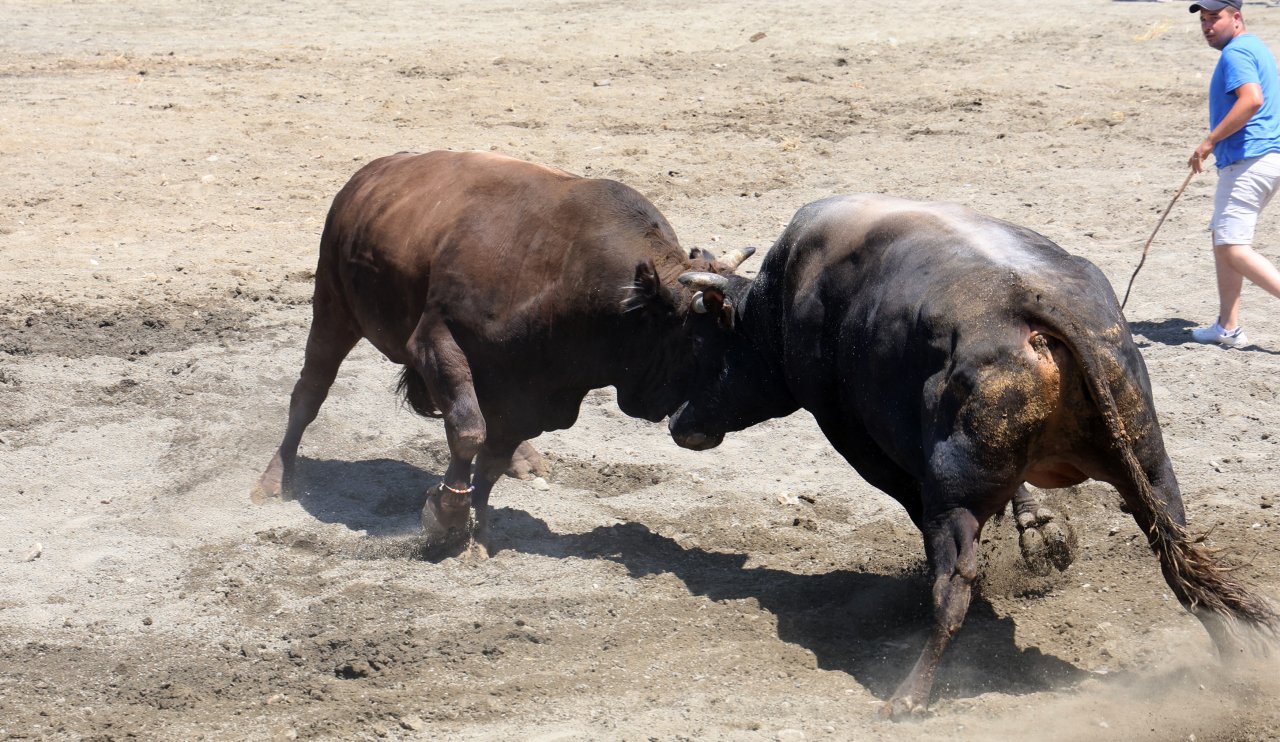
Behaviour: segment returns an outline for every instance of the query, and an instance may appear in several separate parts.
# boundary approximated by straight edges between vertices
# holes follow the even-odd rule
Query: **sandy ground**
[[[983,539],[987,579],[941,669],[930,718],[898,725],[876,715],[915,658],[930,623],[920,538],[897,504],[858,480],[804,414],[758,426],[703,454],[676,449],[662,427],[623,417],[606,389],[589,395],[577,426],[536,440],[554,466],[548,488],[506,479],[494,491],[496,556],[483,564],[416,559],[417,510],[443,467],[443,428],[404,409],[391,394],[396,369],[364,344],[352,355],[304,444],[299,501],[254,507],[247,493],[277,444],[301,358],[318,234],[330,198],[364,161],[399,150],[488,149],[634,185],[665,212],[687,246],[769,245],[798,206],[836,192],[871,191],[961,202],[1033,228],[1099,265],[1121,292],[1204,127],[1204,90],[1215,58],[1182,3],[1014,0],[992,7],[932,2],[467,2],[127,3],[14,0],[0,4],[0,635],[0,739],[846,739],[1259,740],[1280,737],[1274,669],[1225,674],[1202,628],[1171,599],[1150,553],[1109,487],[1093,483],[1050,495],[1081,535],[1081,559],[1066,573],[1037,579],[1021,570],[1011,521],[993,523]],[[1244,318],[1255,345],[1239,352],[1190,344],[1187,328],[1212,320],[1216,307],[1205,228],[1214,176],[1195,178],[1160,233],[1128,305],[1194,530],[1236,555],[1241,577],[1277,594],[1276,437],[1280,332],[1274,300],[1247,288]],[[1280,46],[1280,12],[1250,1],[1245,17],[1264,40]],[[1280,218],[1269,216],[1259,235],[1263,252],[1280,259]]]

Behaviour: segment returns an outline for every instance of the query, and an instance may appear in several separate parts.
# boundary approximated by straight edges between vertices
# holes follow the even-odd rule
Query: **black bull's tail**
[[[1108,374],[1104,365],[1105,349],[1113,343],[1094,341],[1091,333],[1074,313],[1061,307],[1047,307],[1037,296],[1026,308],[1035,319],[1053,329],[1075,358],[1086,380],[1088,392],[1095,402],[1138,499],[1134,516],[1147,535],[1150,546],[1159,558],[1166,581],[1184,607],[1202,621],[1224,659],[1230,658],[1247,647],[1257,654],[1267,655],[1280,636],[1280,615],[1271,603],[1231,576],[1233,569],[1219,560],[1209,551],[1193,543],[1184,526],[1175,520],[1139,459],[1109,382],[1111,378],[1129,378],[1126,374]]]
[[[432,400],[426,382],[418,372],[409,366],[405,366],[402,370],[396,388],[396,393],[403,396],[407,404],[417,413],[426,417],[440,417],[441,413]]]

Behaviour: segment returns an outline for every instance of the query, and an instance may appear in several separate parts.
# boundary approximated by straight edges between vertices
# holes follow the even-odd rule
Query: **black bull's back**
[[[868,482],[899,500],[922,530],[934,584],[936,628],[919,661],[886,707],[895,716],[924,709],[940,654],[964,617],[977,567],[976,546],[984,522],[1010,503],[1031,498],[1023,483],[1059,488],[1091,477],[1114,484],[1149,539],[1175,595],[1201,618],[1223,651],[1233,651],[1236,626],[1242,618],[1274,634],[1277,618],[1270,606],[1227,578],[1215,563],[1186,539],[1180,494],[1156,419],[1146,369],[1104,275],[1038,234],[951,204],[924,204],[881,196],[861,195],[832,198],[802,207],[770,252],[740,306],[740,327],[718,376],[699,387],[669,424],[676,441],[697,449],[716,444],[723,434],[802,407],[811,412],[832,444]]]

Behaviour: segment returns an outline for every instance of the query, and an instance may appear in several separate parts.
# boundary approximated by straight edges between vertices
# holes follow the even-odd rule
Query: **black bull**
[[[1088,261],[1070,255],[1039,234],[950,204],[926,204],[879,196],[855,195],[820,200],[801,209],[766,257],[756,279],[705,277],[701,283],[721,285],[739,318],[720,367],[708,373],[668,424],[675,441],[697,450],[716,446],[726,433],[805,408],[832,444],[869,483],[900,501],[921,531],[933,584],[934,629],[919,659],[885,708],[894,718],[925,709],[939,658],[965,617],[978,567],[977,550],[982,524],[1027,492],[1023,484],[1061,488],[1092,478],[1114,485],[1159,558],[1165,579],[1182,604],[1200,619],[1225,657],[1275,637],[1280,620],[1271,605],[1228,577],[1224,568],[1187,538],[1182,500],[1155,414],[1146,369],[1104,275]]]

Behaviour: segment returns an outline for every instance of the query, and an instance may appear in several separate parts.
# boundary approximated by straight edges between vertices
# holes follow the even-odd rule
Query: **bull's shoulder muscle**
[[[1071,257],[1062,248],[1032,230],[982,214],[962,205],[948,202],[924,202],[877,194],[850,194],[828,198],[805,206],[798,212],[788,229],[792,243],[810,249],[821,249],[832,259],[840,260],[859,252],[923,252],[932,261],[952,262],[975,269],[985,266],[998,271],[1051,272],[1069,263]]]

